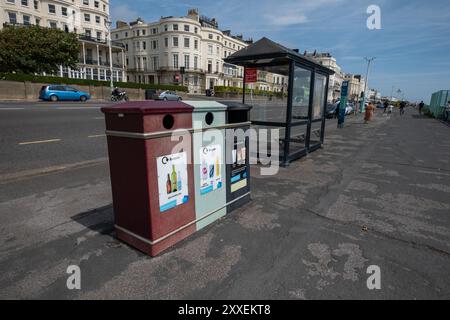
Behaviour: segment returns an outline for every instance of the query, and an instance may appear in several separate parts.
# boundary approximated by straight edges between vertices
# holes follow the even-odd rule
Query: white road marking
[[[26,142],[22,142],[18,144],[20,145],[28,145],[33,144],[48,143],[61,141],[61,139],[50,139],[48,140],[32,141]]]
[[[4,108],[0,107],[0,111],[3,110],[23,110],[26,108]]]
[[[91,135],[87,137],[89,138],[104,137],[107,135],[103,134],[99,134],[97,135]]]
[[[102,107],[58,107],[55,109],[60,110],[94,110],[92,109],[97,110],[101,108]]]

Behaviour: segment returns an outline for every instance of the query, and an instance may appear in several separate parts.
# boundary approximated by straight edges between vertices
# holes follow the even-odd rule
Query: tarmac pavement
[[[417,116],[414,110],[408,108],[403,118],[396,114],[389,116],[377,112],[373,122],[364,126],[362,116],[348,118],[344,129],[327,126],[325,147],[280,170],[276,176],[261,176],[257,166],[252,167],[252,202],[199,232],[157,257],[150,258],[118,241],[114,237],[108,163],[103,161],[0,184],[0,298],[113,299],[419,299],[450,299],[450,155],[449,128],[435,120]],[[66,268],[74,264],[81,267],[81,290],[68,290]],[[367,268],[371,265],[379,266],[381,273],[381,290],[367,289]]]

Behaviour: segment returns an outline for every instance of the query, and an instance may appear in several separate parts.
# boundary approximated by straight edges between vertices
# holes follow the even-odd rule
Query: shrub
[[[243,88],[237,87],[217,86],[214,87],[214,92],[217,93],[235,93],[242,94],[243,92]],[[266,95],[271,96],[282,97],[283,93],[279,92],[275,92],[266,90],[253,89],[253,94],[258,95]],[[251,90],[251,89],[246,87],[245,92],[250,94]],[[287,94],[287,93],[283,94],[286,98]]]
[[[56,84],[90,85],[93,86],[109,86],[111,82],[107,81],[103,81],[84,79],[76,79],[59,77],[51,76],[45,76],[28,74],[12,73],[0,73],[0,80],[17,81],[23,82],[27,81],[35,83]],[[186,92],[189,90],[186,86],[168,85],[149,84],[145,84],[126,82],[114,82],[114,85],[121,88],[149,89],[168,90]]]

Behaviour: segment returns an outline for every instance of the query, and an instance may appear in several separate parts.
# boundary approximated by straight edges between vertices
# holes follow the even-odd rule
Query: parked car
[[[79,90],[74,87],[66,85],[48,85],[42,87],[39,95],[39,99],[44,100],[51,101],[55,102],[59,100],[83,101],[89,100],[91,97],[89,93]]]
[[[336,103],[330,104],[327,105],[326,114],[326,118],[328,118],[330,119],[335,117],[337,112],[336,110],[338,107],[340,102],[338,100]],[[354,109],[355,108],[353,103],[349,102],[347,102],[345,112],[346,115],[353,113]]]
[[[328,104],[327,103],[326,114],[326,118],[330,119],[335,117],[336,111],[336,109],[338,105],[338,103],[330,104],[332,103]]]
[[[156,100],[162,100],[166,101],[170,100],[175,101],[180,101],[183,99],[174,92],[172,91],[164,91],[162,92],[156,96]]]

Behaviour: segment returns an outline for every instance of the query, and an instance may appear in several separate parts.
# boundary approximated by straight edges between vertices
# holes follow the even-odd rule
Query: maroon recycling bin
[[[119,239],[149,255],[154,256],[195,232],[195,198],[191,146],[191,133],[187,130],[180,133],[178,129],[190,129],[192,125],[192,107],[181,102],[159,101],[136,101],[100,109],[105,115],[115,223],[116,234]],[[171,141],[175,131],[178,141]],[[182,147],[173,148],[183,141]]]

